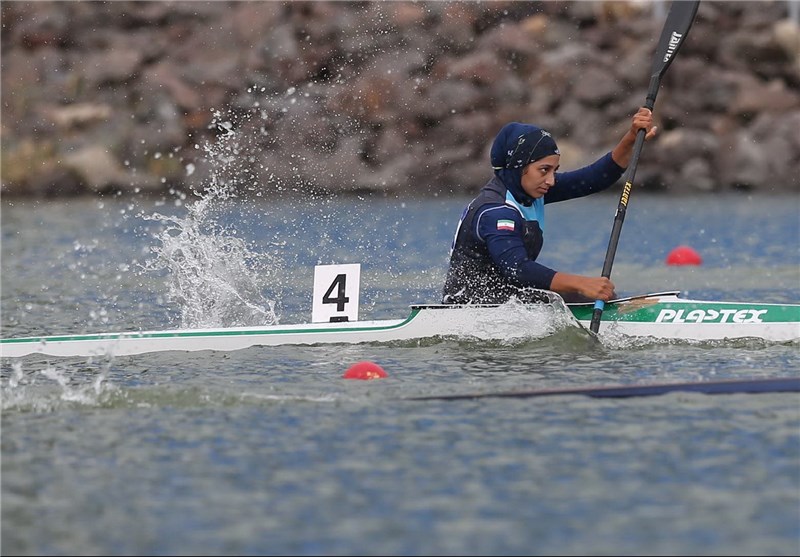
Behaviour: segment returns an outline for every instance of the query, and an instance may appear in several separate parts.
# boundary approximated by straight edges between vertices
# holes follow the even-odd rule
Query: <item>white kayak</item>
[[[0,357],[18,357],[34,354],[68,357],[119,356],[165,351],[237,350],[257,346],[380,343],[436,338],[453,338],[510,341],[544,337],[567,327],[581,327],[588,330],[594,304],[566,304],[556,293],[546,292],[548,302],[538,304],[470,305],[413,305],[408,316],[402,319],[217,328],[114,332],[0,339]],[[662,292],[619,299],[606,303],[599,332],[601,340],[606,335],[697,341],[752,338],[773,342],[786,342],[800,339],[800,304],[772,304],[701,301],[680,299],[677,292]]]

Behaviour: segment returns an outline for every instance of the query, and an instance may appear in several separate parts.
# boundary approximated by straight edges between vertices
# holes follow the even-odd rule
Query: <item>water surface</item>
[[[413,401],[421,395],[605,385],[799,376],[798,343],[772,344],[752,340],[706,343],[665,343],[609,339],[598,345],[574,329],[512,343],[452,339],[380,345],[255,348],[229,353],[165,353],[108,359],[30,357],[2,361],[2,550],[4,554],[437,554],[460,555],[499,554],[797,554],[800,550],[800,398],[797,394],[731,395],[672,394],[637,399],[601,400],[575,396],[515,400]],[[208,205],[190,221],[192,202],[130,200],[4,201],[2,208],[2,335],[12,336],[175,327],[185,319],[309,321],[315,264],[362,263],[361,319],[404,318],[409,304],[438,301],[451,237],[466,199],[330,198],[252,202],[234,199]],[[621,295],[675,289],[699,300],[800,302],[800,200],[796,197],[703,196],[676,198],[640,195],[631,200],[612,276]],[[617,198],[609,194],[549,207],[543,263],[572,273],[600,273]],[[346,367],[364,359],[380,363],[390,378],[366,382],[342,380]],[[666,267],[665,255],[679,244],[689,244],[705,258],[701,267]],[[199,248],[173,269],[158,264],[165,247],[163,232],[172,225],[170,250]],[[219,304],[196,305],[212,296]]]

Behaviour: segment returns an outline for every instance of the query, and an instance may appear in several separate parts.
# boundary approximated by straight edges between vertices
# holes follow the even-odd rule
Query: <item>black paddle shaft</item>
[[[654,107],[661,80],[684,41],[694,20],[700,0],[674,0],[667,16],[655,54],[647,96],[644,106],[652,111]],[[602,272],[603,277],[610,278],[617,247],[640,155],[645,141],[646,131],[640,128],[637,134],[630,163],[622,178],[624,184],[613,225]],[[598,332],[604,305],[602,301],[597,301],[590,326],[591,332]]]

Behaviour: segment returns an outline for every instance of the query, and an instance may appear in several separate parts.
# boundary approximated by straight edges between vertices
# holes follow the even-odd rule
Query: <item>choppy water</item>
[[[800,395],[789,394],[711,396],[682,393],[637,399],[601,400],[574,396],[517,400],[411,401],[412,396],[597,385],[799,376],[800,345],[747,341],[695,344],[608,341],[599,347],[571,329],[547,338],[505,344],[453,340],[381,345],[256,348],[230,353],[169,353],[95,360],[28,357],[16,362],[2,359],[2,554],[685,554],[796,554],[800,552]],[[2,201],[2,332],[4,336],[172,327],[196,318],[227,321],[277,318],[283,324],[310,319],[313,270],[315,264],[362,263],[361,319],[404,318],[408,304],[438,301],[450,241],[465,199],[366,199],[355,197],[272,201],[216,200],[191,222],[192,197],[179,204],[138,200]],[[677,289],[696,299],[800,302],[800,199],[796,197],[699,196],[679,199],[639,195],[632,198],[613,273],[620,294]],[[600,273],[617,198],[611,194],[549,207],[544,262],[571,272]],[[349,364],[375,360],[390,374],[387,380],[360,382],[340,378]],[[700,268],[665,267],[666,253],[678,244],[691,244],[706,260]],[[178,222],[170,237],[193,256],[172,268],[159,258],[177,246],[162,234]],[[201,305],[211,297],[225,303]]]

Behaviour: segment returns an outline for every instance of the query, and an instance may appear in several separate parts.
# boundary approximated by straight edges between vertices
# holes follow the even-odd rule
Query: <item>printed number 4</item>
[[[350,297],[345,296],[346,274],[338,274],[326,292],[322,299],[323,304],[328,304],[337,303],[337,311],[344,311],[346,303],[350,302]],[[331,296],[335,288],[336,290],[336,297]]]

